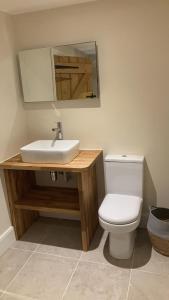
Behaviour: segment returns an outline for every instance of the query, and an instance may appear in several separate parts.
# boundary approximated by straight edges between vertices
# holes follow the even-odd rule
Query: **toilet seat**
[[[139,217],[142,205],[142,198],[136,196],[119,194],[107,194],[102,203],[99,209],[99,217],[104,221],[107,223],[114,225],[123,225],[132,223],[137,220],[138,216]]]

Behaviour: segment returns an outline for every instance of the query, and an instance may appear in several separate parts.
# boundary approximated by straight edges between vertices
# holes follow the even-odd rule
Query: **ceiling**
[[[96,0],[26,0],[0,0],[0,11],[5,12],[11,14],[17,14],[35,11],[48,9],[66,6],[83,3],[87,2],[98,1]]]

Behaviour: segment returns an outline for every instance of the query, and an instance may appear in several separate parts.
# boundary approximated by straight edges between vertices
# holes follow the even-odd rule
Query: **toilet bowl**
[[[131,257],[133,250],[136,233],[136,229],[139,225],[141,217],[143,199],[142,198],[143,176],[143,157],[129,156],[121,157],[123,156],[110,156],[110,155],[105,158],[105,174],[107,195],[105,197],[99,209],[99,221],[102,228],[109,232],[109,247],[110,255],[119,259],[127,259]]]
[[[133,196],[116,194],[108,194],[105,198],[99,210],[99,222],[102,228],[109,232],[109,247],[110,255],[116,258],[121,259],[125,259],[129,258],[132,254],[136,232],[135,230],[138,226],[140,222],[141,214],[142,202],[142,198],[137,197]]]

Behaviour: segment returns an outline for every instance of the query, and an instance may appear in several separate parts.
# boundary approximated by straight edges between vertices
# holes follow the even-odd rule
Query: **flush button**
[[[127,157],[127,155],[122,155],[122,157]]]

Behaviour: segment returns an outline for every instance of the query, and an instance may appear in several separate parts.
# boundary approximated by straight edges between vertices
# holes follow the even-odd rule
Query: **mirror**
[[[97,63],[96,46],[95,42],[91,42],[87,43],[77,44],[71,45],[54,47],[53,52],[53,56],[55,75],[56,92],[56,96],[57,100],[70,100],[79,99],[94,98],[98,97],[98,91],[97,68]]]
[[[73,44],[69,45],[59,46],[51,48],[34,49],[21,51],[19,54],[19,60],[21,77],[24,100],[26,102],[55,101],[76,100],[94,99],[98,98],[98,86],[97,57],[96,42],[87,42],[85,43]]]

